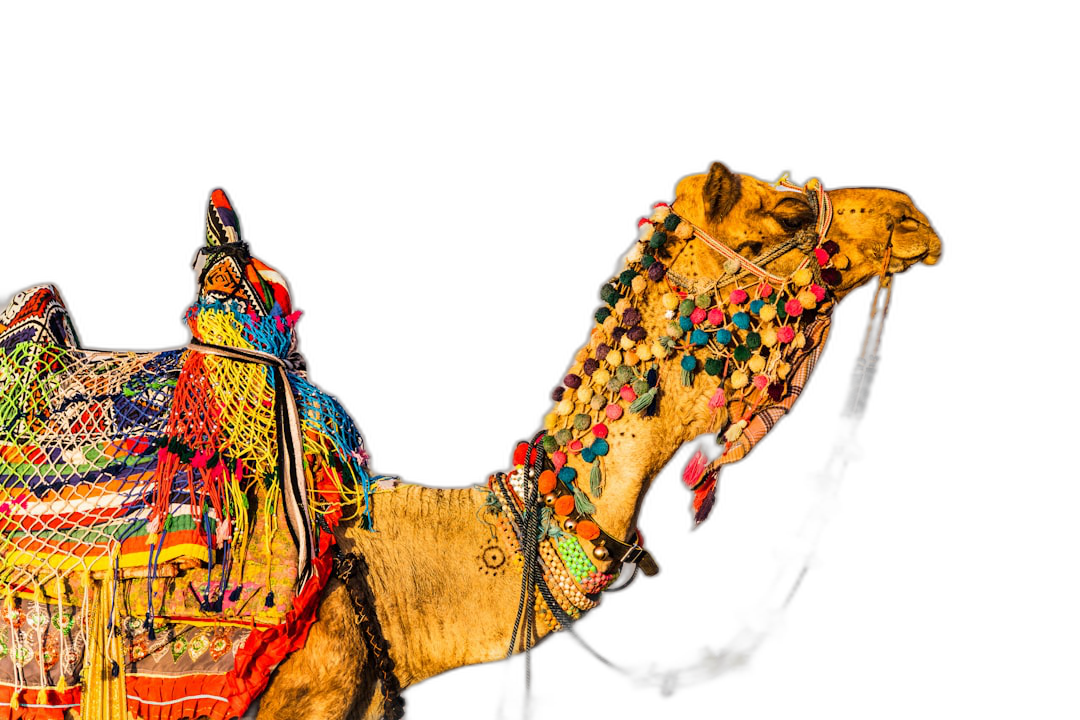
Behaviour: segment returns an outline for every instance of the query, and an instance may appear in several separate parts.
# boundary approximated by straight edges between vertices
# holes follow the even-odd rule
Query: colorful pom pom
[[[561,469],[567,461],[567,456],[563,451],[559,450],[551,454],[552,463],[556,470]]]
[[[685,332],[690,331],[693,327],[693,322],[690,316],[684,316],[679,318],[678,325],[681,331]]]
[[[825,298],[826,294],[826,290],[822,287],[815,283],[810,285],[809,290],[813,295],[818,303],[823,302]]]
[[[708,309],[713,303],[713,296],[708,294],[700,294],[694,299],[695,307],[703,309]]]
[[[546,494],[551,492],[556,488],[557,480],[555,473],[550,470],[544,470],[541,474],[538,480],[538,489],[541,494]]]
[[[676,229],[681,221],[677,216],[673,214],[669,214],[664,221],[664,226],[667,231],[672,231]]]
[[[768,386],[768,396],[774,401],[778,401],[783,397],[784,385],[782,382],[777,381],[772,383]]]
[[[581,440],[572,440],[568,446],[568,451],[572,453],[578,453],[583,449],[583,444]]]
[[[616,288],[610,284],[606,284],[601,288],[600,295],[601,299],[606,303],[610,305],[614,305],[619,300],[621,296]]]
[[[565,398],[559,402],[556,408],[557,414],[564,416],[569,415],[573,410],[574,404],[569,398]]]
[[[771,296],[774,290],[772,286],[767,283],[760,283],[757,288],[757,293],[760,298],[767,298]]]
[[[589,448],[582,448],[580,456],[584,462],[588,463],[592,463],[596,457],[594,452]]]
[[[581,378],[577,375],[572,373],[565,376],[563,382],[566,387],[573,389],[577,389],[581,384]]]
[[[680,316],[690,316],[693,311],[695,310],[696,306],[694,300],[686,299],[681,302],[679,306],[679,312]]]
[[[748,360],[752,354],[750,349],[744,345],[739,345],[734,349],[733,354],[734,359],[739,362],[744,362]]]
[[[836,286],[840,284],[842,279],[839,271],[835,268],[823,268],[821,272],[822,281],[831,286]]]
[[[513,465],[517,466],[525,463],[527,453],[528,453],[529,444],[525,442],[519,442],[515,448],[513,455]]]
[[[590,426],[592,421],[589,415],[583,413],[579,413],[574,416],[573,423],[574,428],[580,431],[587,430]]]
[[[602,410],[607,404],[607,399],[602,395],[594,395],[590,402],[590,406],[593,410],[598,411]]]
[[[796,298],[792,298],[786,302],[783,308],[787,315],[796,317],[801,314],[804,308],[801,302]]]
[[[840,249],[839,245],[835,241],[831,240],[828,240],[822,244],[821,247],[824,250],[831,256],[833,256],[839,253]]]
[[[666,268],[661,262],[656,262],[648,268],[647,273],[649,280],[653,282],[659,282],[666,275]]]
[[[699,329],[695,329],[691,335],[690,342],[695,345],[702,346],[708,342],[709,337],[707,333]]]
[[[568,428],[564,428],[557,431],[555,435],[556,441],[560,446],[564,446],[572,440],[572,433]]]
[[[636,394],[630,385],[623,385],[620,389],[620,397],[626,402],[633,402],[637,398],[637,394]]]
[[[789,343],[795,338],[795,332],[793,327],[784,325],[776,330],[778,340],[782,343]]]
[[[748,295],[743,289],[734,289],[729,296],[729,302],[736,304],[742,304],[748,299]]]
[[[697,367],[697,359],[691,355],[686,355],[681,359],[680,365],[683,370],[689,372],[693,372]]]
[[[562,400],[566,389],[562,386],[557,386],[559,387],[554,388],[551,394],[552,401],[558,402]]]
[[[597,423],[592,427],[591,432],[595,438],[602,439],[607,437],[608,433],[608,429],[606,425],[602,423]]]
[[[746,346],[751,349],[755,349],[761,345],[761,337],[759,333],[755,332],[748,332],[744,342]]]
[[[807,285],[812,281],[813,277],[811,270],[805,267],[797,270],[792,274],[792,280],[797,286],[801,287]]]
[[[602,438],[597,438],[592,444],[590,449],[598,456],[603,456],[607,455],[609,448],[607,441]]]
[[[716,358],[708,358],[705,362],[704,369],[707,374],[711,376],[719,376],[723,369],[723,365],[722,361]]]
[[[695,307],[689,316],[689,320],[694,324],[700,324],[706,319],[707,315],[706,310],[700,307]]]
[[[620,273],[618,280],[621,285],[625,286],[629,286],[637,275],[635,271],[628,269]]]
[[[756,375],[753,379],[753,383],[756,388],[760,390],[765,388],[769,385],[769,380],[767,376],[763,375]]]
[[[741,264],[738,260],[732,259],[728,259],[723,264],[723,268],[725,272],[731,275],[737,275],[741,269]]]
[[[723,328],[717,330],[714,335],[716,342],[722,345],[725,345],[730,342],[732,338],[732,334],[730,330],[724,329]]]
[[[674,310],[678,308],[680,303],[680,300],[677,294],[670,292],[664,294],[661,299],[662,306],[666,310]]]
[[[644,328],[638,324],[628,330],[627,335],[628,338],[635,342],[639,342],[645,339],[647,334]]]
[[[609,308],[603,307],[597,310],[594,317],[597,323],[602,325],[605,320],[611,315]]]
[[[659,249],[667,242],[667,236],[664,232],[654,231],[648,241],[649,247],[653,249]]]
[[[819,266],[823,267],[829,263],[830,257],[829,255],[823,248],[819,247],[814,249],[814,254]]]
[[[759,298],[751,302],[749,307],[751,314],[760,314],[761,309],[765,304],[764,300]]]
[[[749,379],[746,373],[740,370],[735,370],[731,376],[730,381],[734,389],[739,389],[747,385]]]
[[[616,404],[612,403],[606,406],[605,411],[606,416],[611,420],[618,420],[622,416],[623,412],[622,407]]]
[[[759,311],[759,316],[762,320],[767,322],[773,320],[777,314],[775,306],[770,304],[764,304]]]
[[[563,495],[556,499],[553,508],[556,515],[565,517],[570,515],[575,511],[574,495]],[[560,471],[559,479],[562,479],[562,471]],[[562,470],[567,470],[570,468],[565,468]]]
[[[766,362],[765,358],[760,355],[753,355],[748,362],[748,367],[751,372],[760,373],[764,369]]]
[[[732,317],[733,324],[740,329],[744,330],[750,328],[751,319],[749,314],[745,312],[737,312]]]
[[[707,314],[707,319],[710,324],[718,326],[724,323],[724,314],[722,310],[718,308],[711,308]]]

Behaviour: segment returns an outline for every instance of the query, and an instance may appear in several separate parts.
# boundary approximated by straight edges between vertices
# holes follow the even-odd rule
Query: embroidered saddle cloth
[[[281,275],[249,254],[227,197],[216,189],[208,207],[206,244],[196,260],[200,294],[185,316],[194,340],[187,348],[147,353],[94,351],[81,348],[61,298],[51,285],[20,292],[0,316],[0,717],[62,718],[64,710],[81,710],[82,718],[174,718],[206,716],[219,720],[243,714],[287,653],[303,644],[331,569],[332,530],[345,512],[366,512],[369,487],[362,438],[340,404],[308,382],[293,332],[298,318]]]

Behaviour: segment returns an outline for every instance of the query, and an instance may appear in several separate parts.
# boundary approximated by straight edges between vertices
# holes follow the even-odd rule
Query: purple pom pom
[[[657,282],[663,278],[666,272],[666,268],[661,263],[655,263],[648,268],[648,276],[651,281]]]
[[[583,367],[583,372],[586,374],[591,376],[599,367],[599,362],[594,358],[589,358],[584,361]]]
[[[627,333],[627,337],[636,342],[639,342],[645,339],[646,335],[645,329],[639,325],[638,325],[631,328]]]
[[[551,396],[553,401],[558,402],[562,400],[564,394],[565,388],[561,386],[555,388],[552,392]]]
[[[581,383],[581,379],[578,375],[574,374],[569,374],[565,376],[563,383],[569,388],[574,389],[580,388]]]
[[[641,314],[636,308],[628,308],[623,314],[622,321],[624,325],[633,326],[640,324],[641,320]]]
[[[610,351],[610,347],[606,343],[601,343],[596,347],[595,355],[598,360],[603,360],[607,355]]]
[[[617,327],[612,331],[612,335],[613,339],[617,342],[621,340],[626,333],[626,328],[621,327]]]

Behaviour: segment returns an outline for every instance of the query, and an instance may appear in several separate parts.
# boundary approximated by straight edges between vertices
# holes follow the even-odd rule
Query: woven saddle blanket
[[[249,255],[227,197],[220,190],[213,192],[207,215],[207,242],[198,257],[199,297],[184,315],[194,339],[187,348],[145,353],[83,350],[61,299],[53,286],[36,286],[16,295],[0,320],[0,717],[62,717],[64,710],[80,710],[83,718],[227,718],[243,714],[287,653],[303,644],[331,569],[332,530],[345,514],[358,512],[362,526],[370,527],[367,498],[370,487],[362,438],[340,404],[308,382],[294,338],[296,319],[285,282],[275,270]]]

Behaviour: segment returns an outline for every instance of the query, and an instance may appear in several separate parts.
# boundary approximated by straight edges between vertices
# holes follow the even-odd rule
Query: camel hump
[[[66,307],[56,287],[50,284],[33,286],[15,294],[9,304],[0,314],[0,350],[5,351],[22,342],[30,342],[77,349],[79,341]]]

